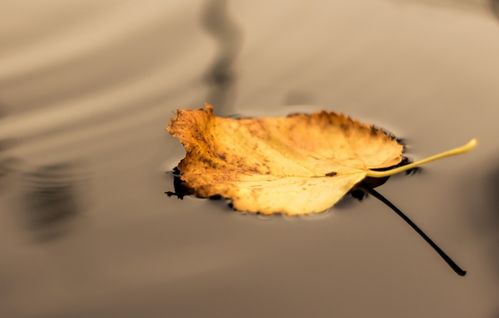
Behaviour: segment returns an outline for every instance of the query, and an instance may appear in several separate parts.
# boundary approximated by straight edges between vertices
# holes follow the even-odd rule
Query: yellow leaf
[[[231,200],[236,210],[266,214],[281,213],[289,215],[301,215],[323,212],[336,203],[357,184],[367,177],[385,177],[413,167],[421,162],[382,172],[371,170],[391,167],[401,163],[403,146],[382,130],[356,121],[345,115],[324,111],[311,114],[293,114],[286,117],[252,118],[235,119],[215,116],[211,105],[205,104],[204,108],[193,110],[179,110],[167,129],[170,134],[180,140],[186,151],[186,156],[178,165],[182,181],[200,197],[220,195]],[[458,148],[459,153],[469,150]]]

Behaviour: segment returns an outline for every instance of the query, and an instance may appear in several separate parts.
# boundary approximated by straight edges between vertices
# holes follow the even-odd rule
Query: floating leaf
[[[194,110],[179,110],[167,129],[170,134],[180,140],[186,151],[186,156],[178,165],[181,180],[199,197],[209,197],[218,195],[231,200],[236,210],[266,214],[281,213],[289,215],[301,215],[323,212],[336,203],[357,184],[367,177],[380,178],[411,169],[427,162],[471,150],[477,144],[474,139],[464,146],[426,159],[389,170],[379,171],[374,170],[397,166],[403,158],[403,146],[392,136],[380,129],[354,120],[344,115],[325,111],[309,114],[292,114],[285,117],[242,118],[238,119],[215,116],[211,105],[207,104],[203,108]]]

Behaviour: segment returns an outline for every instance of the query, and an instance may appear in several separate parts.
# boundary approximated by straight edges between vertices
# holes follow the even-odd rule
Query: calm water
[[[499,27],[496,1],[342,1],[274,2],[220,1],[75,1],[47,0],[2,3],[0,41],[0,317],[456,317],[496,317],[499,312],[499,154],[497,121],[499,117]],[[272,115],[323,109],[337,110],[385,128],[408,141],[408,157],[417,158],[459,145],[476,136],[481,145],[471,154],[432,164],[420,174],[392,178],[378,190],[400,207],[468,272],[466,277],[456,276],[416,234],[383,204],[371,197],[361,202],[347,199],[324,215],[309,218],[261,217],[235,213],[223,202],[187,197],[180,201],[163,193],[174,189],[169,172],[184,155],[182,147],[163,130],[177,107],[200,107],[205,100],[215,104],[217,114]]]

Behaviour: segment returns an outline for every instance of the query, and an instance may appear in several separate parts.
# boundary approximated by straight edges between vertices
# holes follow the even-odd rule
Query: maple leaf
[[[414,163],[384,171],[373,170],[394,167],[403,160],[403,145],[392,136],[379,128],[356,121],[345,115],[325,111],[309,114],[293,114],[283,117],[242,118],[238,119],[215,116],[211,105],[205,104],[204,108],[192,110],[179,110],[167,129],[170,134],[180,140],[186,151],[186,156],[178,165],[181,181],[199,197],[210,197],[219,195],[230,200],[236,210],[266,214],[283,213],[289,215],[302,215],[323,212],[336,203],[357,184],[367,177],[380,178],[411,169],[427,162],[468,151],[476,145],[475,138],[463,146]]]

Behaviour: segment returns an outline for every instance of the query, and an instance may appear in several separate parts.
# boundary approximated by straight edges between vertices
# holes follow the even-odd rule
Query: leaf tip
[[[467,150],[465,151],[470,151],[474,149],[478,144],[478,140],[475,138],[471,139],[463,148]]]

